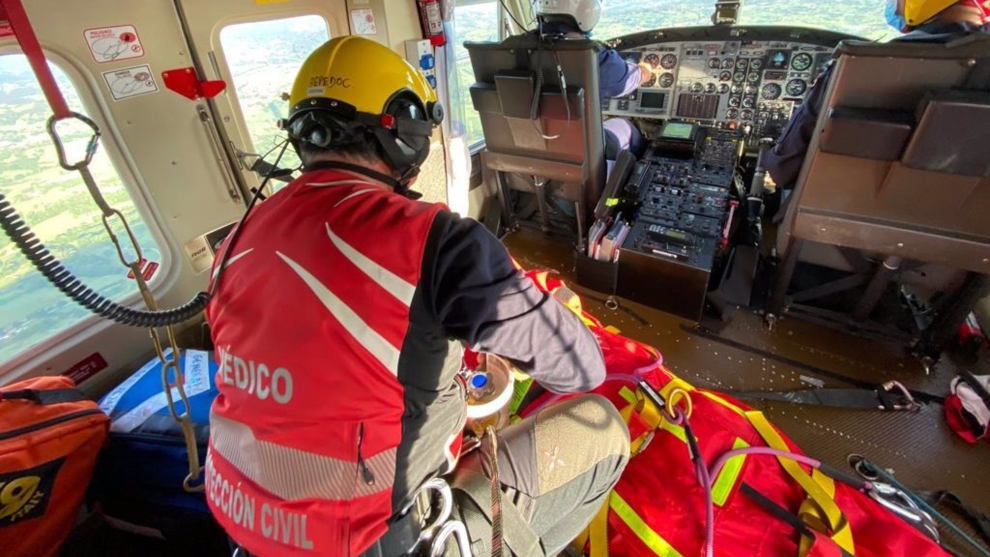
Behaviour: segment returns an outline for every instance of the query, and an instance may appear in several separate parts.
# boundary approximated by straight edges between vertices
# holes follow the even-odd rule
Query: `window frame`
[[[320,17],[326,26],[327,34],[330,39],[349,34],[349,26],[346,33],[335,34],[338,23],[326,13],[312,11],[308,6],[297,9],[288,9],[271,12],[235,15],[217,21],[210,35],[211,50],[209,58],[214,73],[227,82],[229,87],[223,94],[228,95],[227,102],[228,106],[221,109],[232,114],[232,122],[224,122],[224,125],[233,127],[239,141],[249,140],[251,150],[258,151],[250,131],[241,101],[234,82],[234,77],[221,38],[221,32],[232,25],[267,22],[298,17],[313,16]],[[238,149],[247,150],[249,144],[235,145]],[[257,180],[253,173],[248,172],[252,179]],[[228,134],[233,130],[228,127]]]
[[[507,38],[504,22],[505,14],[505,8],[503,3],[499,0],[454,0],[454,8],[485,4],[494,2],[496,6],[496,18],[495,22],[498,40],[501,41]],[[483,136],[468,145],[469,154],[474,161],[476,155],[482,151],[485,147],[485,140]]]
[[[49,48],[42,48],[46,59],[66,74],[78,94],[86,115],[96,122],[101,131],[100,147],[105,151],[110,162],[157,246],[160,254],[160,270],[148,283],[148,287],[156,297],[161,297],[174,287],[181,275],[180,260],[176,255],[180,248],[166,232],[158,213],[153,208],[148,186],[138,170],[136,163],[124,143],[114,120],[106,97],[93,74],[87,71],[69,57]],[[40,362],[48,358],[57,347],[69,341],[83,342],[100,334],[116,324],[87,310],[87,315],[75,323],[56,332],[44,340],[20,350],[9,360],[0,362],[0,379],[9,372],[33,361]],[[112,301],[127,307],[143,309],[142,298],[135,285],[133,293]],[[0,56],[25,54],[15,41],[0,43]],[[121,274],[126,274],[124,267],[120,265]],[[65,297],[66,303],[77,303]],[[98,211],[94,204],[92,211]]]

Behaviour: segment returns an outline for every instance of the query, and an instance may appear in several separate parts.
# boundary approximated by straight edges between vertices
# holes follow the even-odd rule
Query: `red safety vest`
[[[396,376],[400,350],[409,325],[409,307],[419,280],[425,243],[433,221],[442,206],[412,201],[344,172],[330,170],[305,173],[250,214],[224,270],[220,290],[206,309],[220,367],[216,380],[220,393],[212,407],[210,444],[206,465],[206,494],[211,511],[229,535],[253,554],[264,555],[357,555],[386,532],[386,521],[392,513],[391,499],[403,409],[403,389]]]

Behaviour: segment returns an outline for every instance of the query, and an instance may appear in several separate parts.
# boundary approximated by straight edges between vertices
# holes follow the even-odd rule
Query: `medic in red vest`
[[[573,313],[549,299],[515,269],[504,247],[476,221],[460,218],[439,204],[420,203],[408,189],[430,151],[431,138],[444,113],[426,79],[396,53],[371,40],[345,36],[323,44],[305,61],[292,89],[290,116],[284,126],[304,165],[303,174],[254,209],[220,248],[211,280],[219,282],[207,312],[220,369],[216,378],[220,393],[212,409],[205,487],[211,511],[233,540],[254,555],[358,555],[379,543],[425,481],[447,470],[451,444],[459,441],[466,414],[464,386],[456,380],[465,346],[510,357],[547,388],[559,392],[589,391],[604,379],[604,363],[595,338]],[[518,468],[538,468],[531,450]],[[625,461],[617,457],[611,467],[616,479]],[[593,497],[578,493],[582,505]]]

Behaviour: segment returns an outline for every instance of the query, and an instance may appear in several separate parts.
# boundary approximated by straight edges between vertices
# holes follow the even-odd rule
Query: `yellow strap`
[[[817,504],[811,498],[806,498],[799,509],[798,515],[804,523],[819,531],[826,531],[828,525],[827,518]],[[833,479],[816,469],[812,469],[812,479],[817,482],[830,497],[834,498],[835,490],[835,485]],[[801,537],[799,551],[799,556],[802,557],[809,553],[815,542],[814,538],[806,536]]]
[[[590,557],[608,557],[609,552],[608,547],[607,520],[609,509],[608,501],[606,501],[592,520],[588,528],[590,540]]]
[[[732,490],[740,474],[746,458],[746,455],[738,455],[728,460],[722,468],[712,487],[712,496],[714,504],[720,507],[724,505]],[[736,438],[733,445],[733,450],[747,447],[750,445],[740,438]]]
[[[852,555],[856,553],[851,528],[830,494],[823,487],[801,468],[797,462],[783,457],[778,457],[778,461],[788,474],[805,490],[809,497],[823,512],[833,533],[832,538],[840,547]],[[749,411],[744,414],[750,422],[769,446],[776,449],[789,451],[789,448],[780,436],[761,412],[755,411]]]
[[[614,490],[610,496],[609,502],[612,510],[641,541],[657,555],[661,557],[683,557],[680,553],[648,525]]]

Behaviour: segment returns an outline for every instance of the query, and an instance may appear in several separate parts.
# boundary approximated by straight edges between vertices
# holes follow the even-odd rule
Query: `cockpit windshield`
[[[743,0],[737,25],[775,25],[798,26],[824,29],[853,35],[872,40],[885,40],[897,34],[884,20],[882,0],[841,0],[825,3],[808,2],[804,0]],[[716,3],[712,0],[607,0],[602,18],[594,32],[594,37],[600,40],[658,28],[711,25],[711,17]]]

